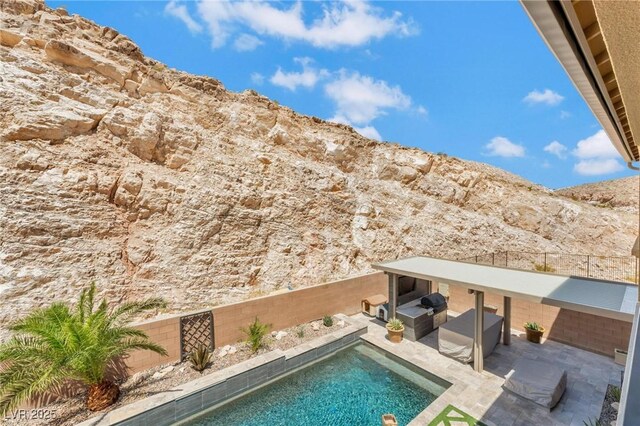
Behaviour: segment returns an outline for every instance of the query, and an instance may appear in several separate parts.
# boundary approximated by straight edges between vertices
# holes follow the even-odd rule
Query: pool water
[[[195,426],[229,425],[248,426],[296,425],[303,426],[331,426],[381,425],[381,415],[392,412],[398,420],[399,425],[406,425],[430,404],[448,387],[448,383],[397,360],[384,352],[368,344],[359,343],[339,351],[327,358],[295,372],[211,411],[188,425]]]

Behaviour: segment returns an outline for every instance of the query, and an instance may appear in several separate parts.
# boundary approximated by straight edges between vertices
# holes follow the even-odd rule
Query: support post
[[[473,356],[474,368],[476,372],[483,372],[483,341],[484,319],[484,292],[475,290],[475,324]]]
[[[503,345],[510,345],[511,337],[510,333],[511,321],[511,297],[503,296],[503,311],[504,316],[503,325]]]
[[[388,273],[389,291],[389,319],[392,319],[396,317],[396,310],[398,290],[398,274]]]

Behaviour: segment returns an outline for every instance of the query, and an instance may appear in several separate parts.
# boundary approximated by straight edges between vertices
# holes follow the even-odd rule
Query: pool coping
[[[167,426],[182,421],[223,402],[230,400],[269,381],[315,361],[351,344],[367,332],[367,325],[354,323],[346,316],[340,314],[335,316],[346,321],[346,326],[340,329],[284,351],[277,349],[214,372],[155,395],[139,400],[105,413],[98,415],[78,424],[78,426],[105,426],[109,425],[134,426],[142,425]]]
[[[460,378],[453,374],[445,368],[431,364],[421,359],[406,356],[401,349],[393,343],[367,333],[359,338],[364,341],[382,350],[387,352],[412,365],[427,372],[432,375],[451,384],[443,392],[422,411],[415,417],[411,420],[407,426],[423,426],[429,424],[442,410],[447,405],[453,400],[455,401],[455,396],[460,394],[466,385],[461,382]],[[476,372],[472,370],[476,374],[482,374]]]
[[[422,426],[429,425],[447,406],[451,404],[458,408],[462,407],[466,412],[468,407],[464,404],[460,404],[459,396],[469,387],[475,387],[481,378],[499,381],[500,380],[487,371],[479,373],[471,368],[464,369],[462,374],[450,368],[450,364],[463,364],[458,361],[444,356],[436,363],[420,356],[406,354],[404,346],[405,342],[393,343],[383,336],[387,332],[377,333],[369,332],[359,338],[360,339],[409,363],[451,384],[450,386],[413,419],[406,426]],[[370,324],[368,319],[351,317],[352,324]],[[482,419],[483,423],[489,426],[499,426],[488,420]],[[425,345],[425,351],[430,350]],[[375,327],[380,326],[371,324]]]

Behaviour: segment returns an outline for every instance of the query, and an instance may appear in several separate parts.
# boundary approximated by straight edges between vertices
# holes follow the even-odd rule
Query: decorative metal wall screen
[[[192,351],[203,345],[207,347],[212,351],[214,350],[214,339],[213,316],[211,311],[208,311],[185,316],[180,318],[180,343],[181,359],[185,359]]]

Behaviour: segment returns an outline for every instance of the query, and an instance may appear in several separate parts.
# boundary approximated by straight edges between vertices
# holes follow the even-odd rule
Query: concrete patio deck
[[[451,387],[409,424],[425,426],[450,404],[490,426],[525,425],[560,425],[583,426],[583,422],[599,416],[608,384],[620,385],[622,367],[614,363],[613,359],[546,339],[541,345],[527,342],[522,331],[512,330],[511,346],[499,344],[491,355],[484,360],[484,372],[476,373],[470,365],[464,364],[440,354],[437,349],[437,330],[416,342],[405,340],[399,344],[393,344],[386,339],[386,329],[381,321],[360,314],[350,317],[351,321],[369,325],[368,332],[361,338],[452,383]],[[517,360],[522,356],[548,362],[566,369],[568,373],[567,389],[558,405],[550,412],[544,408],[502,389],[505,378]],[[450,312],[450,317],[457,315]]]

